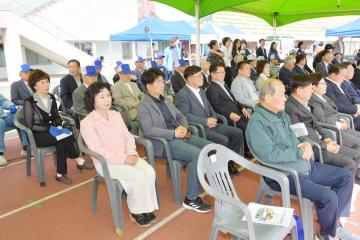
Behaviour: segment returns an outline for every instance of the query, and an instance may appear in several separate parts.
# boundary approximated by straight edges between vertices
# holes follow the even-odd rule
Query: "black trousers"
[[[77,145],[75,144],[75,140],[73,136],[73,135],[58,141],[48,132],[33,132],[35,141],[38,148],[39,147],[45,147],[54,146],[55,144],[57,157],[56,156],[57,168],[57,173],[64,175],[67,174],[67,164],[66,160],[68,157],[74,159],[79,157],[80,155]]]

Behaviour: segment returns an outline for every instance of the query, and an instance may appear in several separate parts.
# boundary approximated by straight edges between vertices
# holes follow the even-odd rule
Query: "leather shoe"
[[[77,167],[79,170],[88,169],[86,170],[93,169],[95,168],[93,162],[86,161],[81,165],[77,164]]]
[[[68,185],[72,184],[72,180],[67,177],[66,175],[62,175],[61,177],[56,176],[55,180],[64,183],[62,184]]]
[[[136,222],[139,226],[144,227],[148,227],[150,224],[150,220],[148,219],[146,214],[135,214],[129,213],[130,219],[132,222]]]
[[[156,221],[156,217],[154,213],[145,213],[147,218],[151,223],[155,223]]]

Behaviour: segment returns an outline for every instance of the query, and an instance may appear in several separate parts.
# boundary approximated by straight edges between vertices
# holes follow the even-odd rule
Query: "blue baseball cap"
[[[118,67],[122,65],[122,61],[118,60],[117,62],[116,60],[116,66]]]
[[[83,73],[83,75],[92,76],[97,76],[97,74],[95,66],[93,66],[89,65],[85,67]]]
[[[161,53],[156,53],[155,55],[155,59],[158,59],[166,57]]]
[[[136,62],[144,62],[145,60],[142,56],[138,56]]]
[[[27,72],[31,70],[31,66],[28,64],[22,64],[21,67],[21,71],[19,72]]]
[[[131,72],[130,65],[128,64],[120,64],[122,65],[118,68],[120,72],[122,72],[124,74],[131,74]]]
[[[102,61],[98,59],[94,61],[95,68],[98,69],[102,68],[103,67],[102,62]]]
[[[182,59],[181,58],[178,62],[180,67],[183,67],[188,66],[188,62]]]
[[[158,65],[156,61],[151,61],[151,68],[158,68]]]

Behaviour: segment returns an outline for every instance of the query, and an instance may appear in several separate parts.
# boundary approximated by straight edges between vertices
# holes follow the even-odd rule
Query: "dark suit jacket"
[[[287,69],[283,66],[282,66],[279,72],[279,79],[282,81],[286,88],[286,93],[289,94],[290,94],[290,86],[293,75],[293,72]]]
[[[328,71],[327,67],[326,67],[324,62],[322,61],[318,62],[316,65],[315,72],[317,72],[321,73],[325,76],[327,76]]]
[[[24,104],[24,100],[31,96],[32,96],[32,94],[22,79],[12,83],[11,86],[11,100],[14,104],[23,106]]]
[[[327,86],[326,95],[335,103],[339,111],[340,112],[350,114],[355,114],[357,111],[357,106],[352,103],[351,100],[350,96],[341,92],[341,91],[336,84],[332,82],[327,79],[326,78]]]
[[[140,123],[142,131],[145,137],[160,137],[164,138],[169,141],[173,140],[175,136],[174,130],[171,130],[167,128],[164,117],[161,111],[158,106],[150,96],[146,94],[143,100],[139,104],[137,109],[138,111],[138,119]],[[181,125],[185,127],[189,127],[185,116],[175,107],[173,103],[165,99],[165,103],[170,112],[175,120]],[[157,141],[152,141],[153,146],[154,150],[155,156],[162,156],[164,149],[163,144]]]
[[[171,77],[171,81],[172,87],[175,93],[178,93],[186,84],[186,82],[182,75],[177,71],[175,71],[175,74]]]
[[[320,122],[328,124],[335,126],[337,121],[339,121],[340,117],[338,115],[338,110],[336,105],[330,98],[323,94],[323,98],[327,101],[325,102],[322,100],[317,96],[313,94],[309,102],[309,104],[312,108],[312,112],[318,122]]]
[[[332,62],[332,64],[340,64],[340,63],[337,59],[333,59]]]
[[[359,104],[360,102],[360,92],[356,87],[351,81],[347,81],[345,80],[341,85],[341,87],[345,93],[349,96],[350,96],[352,103],[357,104]]]
[[[229,88],[228,88],[225,83],[225,87],[232,98],[232,100],[226,93],[217,83],[212,81],[206,92],[206,95],[208,100],[211,104],[216,112],[223,115],[227,118],[229,122],[232,122],[231,118],[230,120],[230,115],[232,112],[237,114],[243,116],[241,110],[244,106],[242,104],[235,100],[235,98],[232,94]]]
[[[305,69],[300,67],[301,66],[296,65],[295,66],[292,71],[293,73],[293,75],[305,75],[303,74],[307,75],[309,74]]]
[[[188,86],[186,86],[180,90],[176,96],[175,101],[175,105],[186,117],[189,122],[194,122],[202,124],[207,129],[207,122],[209,117],[213,117],[216,118],[216,113],[211,105],[207,99],[205,94],[203,90],[200,90],[200,94],[204,107],[195,95]]]
[[[354,70],[354,75],[352,80],[351,80],[354,85],[359,89],[360,89],[360,69],[356,67]]]
[[[268,58],[267,55],[266,49],[265,48],[263,49],[260,47],[259,46],[256,50],[256,55],[257,57],[262,56],[266,59]]]
[[[304,123],[306,127],[308,132],[308,136],[311,140],[320,144],[323,149],[326,149],[326,145],[319,137],[320,134],[323,138],[331,137],[331,134],[323,129],[319,128],[318,127],[317,129],[315,116],[302,104],[298,101],[291,95],[288,98],[285,105],[285,110],[286,112],[290,117],[292,124],[300,123]]]
[[[60,80],[60,97],[64,104],[66,108],[71,108],[73,105],[72,94],[74,90],[78,87],[76,82],[74,78],[69,74],[65,76]],[[82,83],[82,77],[80,80],[81,80]]]

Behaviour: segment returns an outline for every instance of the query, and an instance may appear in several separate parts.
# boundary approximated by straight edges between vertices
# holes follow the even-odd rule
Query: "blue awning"
[[[356,20],[346,24],[340,26],[332,29],[327,29],[326,32],[326,36],[344,36],[353,37],[360,36],[360,18],[356,19]]]
[[[191,25],[184,21],[168,22],[163,21],[159,19],[153,18],[149,18],[136,26],[132,28],[122,32],[110,35],[110,41],[150,41],[150,39],[154,41],[167,41],[173,37],[179,37],[180,40],[191,40],[191,34],[195,34],[195,29]]]

